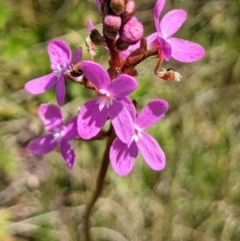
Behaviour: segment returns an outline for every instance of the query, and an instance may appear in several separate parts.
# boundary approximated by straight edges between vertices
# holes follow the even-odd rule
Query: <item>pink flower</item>
[[[187,14],[184,10],[179,9],[171,10],[164,16],[159,23],[159,18],[163,8],[165,4],[165,0],[157,0],[157,1],[154,7],[154,19],[155,25],[157,32],[154,33],[147,37],[147,41],[149,46],[154,48],[155,47],[161,47],[162,54],[164,58],[168,61],[172,57],[177,60],[181,62],[191,62],[196,61],[202,58],[205,53],[204,49],[201,45],[178,38],[172,37],[172,35],[178,31],[178,30],[186,20]]]
[[[129,113],[125,107],[123,103],[128,95],[135,90],[138,86],[137,81],[132,77],[125,74],[121,74],[115,79],[111,81],[108,72],[100,65],[91,61],[83,61],[81,64],[84,76],[96,86],[98,90],[99,98],[86,102],[82,107],[79,114],[78,119],[78,132],[80,136],[84,139],[89,139],[97,135],[104,125],[109,117],[118,137],[124,142],[129,142],[132,136],[133,132],[133,121]]]
[[[146,162],[152,169],[157,171],[162,170],[165,166],[165,155],[161,148],[155,139],[144,131],[147,128],[153,125],[158,121],[164,117],[164,115],[168,108],[168,104],[165,100],[153,100],[148,103],[139,114],[136,118],[136,109],[128,104],[128,109],[133,119],[133,127],[135,131],[134,135],[132,137],[130,144],[123,143],[119,138],[115,139],[110,149],[110,159],[112,166],[114,170],[118,175],[123,176],[129,174],[132,169],[139,150]]]
[[[64,42],[60,40],[52,40],[48,45],[47,49],[50,58],[52,73],[46,75],[29,81],[25,85],[25,90],[33,94],[40,94],[45,92],[49,89],[56,85],[56,96],[58,104],[61,105],[64,103],[65,95],[66,91],[65,86],[64,73],[68,72],[72,65],[78,62],[82,55],[82,49],[78,48],[75,52],[71,61],[71,51],[68,45]]]
[[[38,114],[45,126],[45,129],[51,133],[32,140],[27,146],[34,155],[42,155],[46,154],[50,152],[59,144],[61,153],[68,167],[72,168],[75,162],[75,154],[73,149],[67,141],[72,140],[78,136],[77,129],[77,117],[75,117],[71,120],[67,126],[64,126],[62,122],[62,114],[60,110],[57,106],[50,104],[41,104],[38,109]]]

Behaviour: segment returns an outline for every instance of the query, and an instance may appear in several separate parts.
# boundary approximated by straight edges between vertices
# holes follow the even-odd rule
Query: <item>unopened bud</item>
[[[90,38],[93,43],[94,44],[99,46],[101,45],[105,45],[105,41],[103,36],[101,35],[97,29],[93,29],[90,34]]]
[[[116,42],[115,50],[120,52],[121,51],[127,50],[130,45],[129,43],[125,42],[120,39],[119,38]]]
[[[120,15],[124,12],[125,2],[124,0],[111,0],[110,5],[111,10],[117,15]]]
[[[103,16],[105,16],[112,13],[112,11],[110,5],[110,0],[106,0],[105,2],[104,0],[103,7]]]
[[[120,29],[122,22],[121,17],[113,15],[106,15],[104,19],[104,33],[107,37],[111,39],[115,39]]]
[[[120,37],[121,40],[127,42],[131,44],[137,43],[143,36],[144,30],[142,23],[137,20],[137,18],[133,17],[124,25],[124,26],[121,32]]]
[[[124,11],[122,16],[123,20],[123,22],[126,22],[130,20],[133,16],[136,10],[136,3],[132,0],[130,0],[126,2],[125,5]]]

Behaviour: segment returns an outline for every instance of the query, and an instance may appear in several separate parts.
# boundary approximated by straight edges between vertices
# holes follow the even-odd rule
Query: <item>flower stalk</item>
[[[100,196],[102,192],[107,171],[109,164],[109,154],[112,143],[116,136],[112,126],[110,128],[109,134],[106,145],[103,155],[100,168],[97,176],[95,189],[90,201],[87,205],[86,210],[84,216],[84,228],[85,240],[87,241],[91,241],[90,230],[90,218],[91,212],[96,202]]]

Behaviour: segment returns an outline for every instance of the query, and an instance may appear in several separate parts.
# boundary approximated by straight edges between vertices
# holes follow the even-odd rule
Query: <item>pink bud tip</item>
[[[135,43],[139,41],[143,36],[144,31],[142,23],[137,20],[137,18],[133,17],[124,25],[124,26],[120,35],[120,39],[123,41],[130,43]]]
[[[109,15],[105,16],[104,20],[104,24],[105,26],[114,30],[117,31],[120,29],[121,25],[122,22],[121,17],[113,15]]]

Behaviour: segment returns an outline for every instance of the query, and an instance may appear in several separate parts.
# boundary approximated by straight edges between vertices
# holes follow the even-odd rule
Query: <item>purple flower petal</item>
[[[102,14],[101,8],[102,0],[96,0],[97,8],[99,13]]]
[[[167,39],[167,38],[172,36],[175,32],[177,32],[182,25],[185,21],[187,17],[187,13],[184,10],[178,9],[170,11],[162,18],[162,19],[160,23],[160,27],[163,38]]]
[[[108,90],[115,98],[119,98],[124,97],[128,95],[134,91],[138,86],[138,82],[132,77],[126,74],[121,74],[115,79],[111,82],[108,88]]]
[[[95,63],[91,61],[83,61],[81,64],[84,75],[87,79],[95,85],[99,89],[106,89],[108,86],[110,82],[110,78],[108,72],[99,64]]]
[[[89,101],[83,105],[80,111],[77,122],[78,128],[77,126],[78,132],[80,137],[84,139],[89,139],[97,135],[101,129],[104,125],[108,117],[108,112],[107,108],[103,108],[100,112],[99,107],[99,105],[98,100],[91,100]]]
[[[160,31],[159,20],[159,18],[165,4],[165,0],[158,0],[155,5],[153,10],[154,20],[155,26],[158,32]]]
[[[52,73],[29,81],[25,84],[25,90],[32,94],[39,94],[43,93],[54,86],[56,83],[58,79],[56,75]]]
[[[47,48],[50,59],[51,65],[52,70],[57,70],[59,69],[59,65],[61,65],[65,66],[69,62],[71,55],[71,51],[69,47],[64,41],[55,39],[55,40],[50,41]]]
[[[170,41],[170,43],[172,47],[172,57],[177,60],[183,62],[192,62],[196,61],[200,59],[204,56],[205,52],[204,48],[200,45],[196,43],[181,39],[177,38],[171,38]]]
[[[82,56],[82,48],[80,47],[76,49],[73,55],[72,59],[71,64],[75,64],[81,60]]]
[[[50,134],[36,138],[31,141],[30,142],[27,147],[34,155],[43,155],[48,153],[52,151],[57,145],[57,143],[55,139],[53,134]]]
[[[78,116],[73,117],[72,119],[67,126],[66,125],[64,139],[67,140],[72,140],[76,138],[77,138],[78,134],[77,127],[77,122]]]
[[[168,61],[170,60],[172,53],[172,48],[170,44],[171,43],[169,43],[164,39],[162,37],[158,37],[159,42],[161,47],[162,54],[164,59]]]
[[[137,43],[129,46],[128,49],[123,51],[119,52],[121,58],[126,58],[134,51],[140,47],[140,45],[139,40]]]
[[[113,143],[110,149],[110,154],[109,154],[112,167],[113,167],[113,169],[118,175],[123,176],[128,175],[131,171],[133,167],[138,153],[138,149],[135,142],[132,142],[130,146],[129,147],[118,138],[116,138]]]
[[[92,19],[88,19],[87,24],[89,30],[92,31],[94,28],[95,30],[95,28],[91,20]]]
[[[123,97],[125,98],[119,98],[118,100],[127,110],[132,118],[133,122],[135,122],[136,118],[136,108],[133,104],[132,100],[128,97]]]
[[[65,97],[66,92],[65,83],[64,77],[65,76],[61,75],[58,80],[57,84],[56,85],[56,97],[58,105],[63,105]]]
[[[165,155],[164,153],[160,147],[157,142],[153,137],[148,134],[144,132],[142,132],[142,136],[137,143],[138,148],[146,162],[152,169],[157,171],[162,170],[165,166]]]
[[[155,42],[155,41],[158,37],[158,33],[156,32],[151,34],[146,38],[147,44],[147,46],[150,46],[151,43]],[[159,44],[160,46],[160,43]]]
[[[163,117],[169,106],[167,102],[163,100],[157,99],[158,100],[153,100],[148,103],[142,110],[139,114],[136,121],[137,126],[138,126],[143,129],[145,129],[153,125],[158,121],[163,118]]]
[[[63,157],[69,169],[70,167],[70,169],[74,166],[76,158],[75,153],[73,149],[69,143],[63,140],[63,141],[60,142],[60,150]]]
[[[124,108],[122,104],[118,101],[117,100],[113,100],[113,104],[109,107],[109,116],[111,120],[113,126],[115,130],[116,134],[122,142],[127,143],[129,143],[134,133],[134,124],[132,119],[129,113],[126,108]]]
[[[46,130],[50,131],[54,131],[55,128],[60,129],[62,126],[63,125],[62,120],[62,114],[60,108],[52,104],[41,104],[38,109],[38,114],[39,116],[43,122]]]

